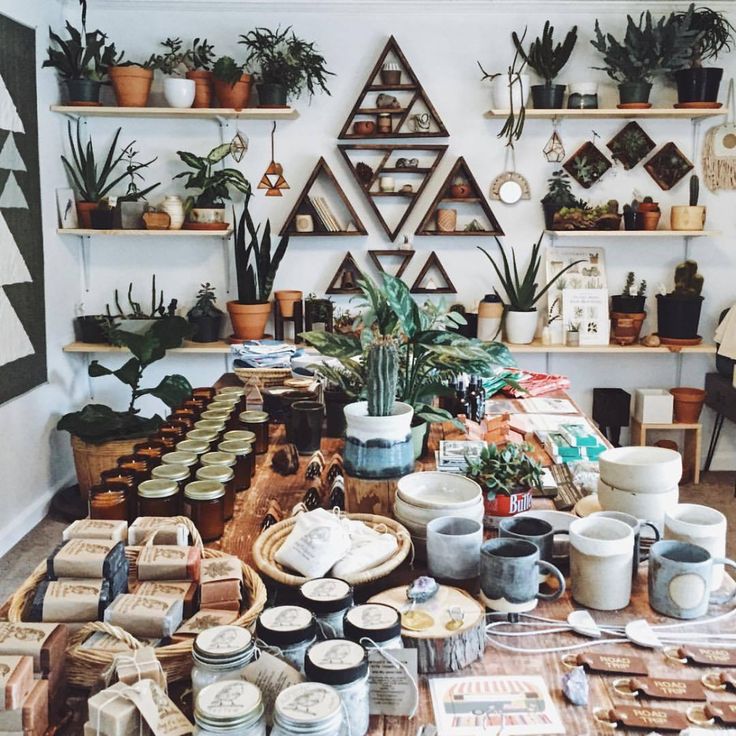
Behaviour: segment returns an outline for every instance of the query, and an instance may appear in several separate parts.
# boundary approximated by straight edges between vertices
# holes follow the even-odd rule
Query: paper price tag
[[[392,649],[387,651],[392,657],[405,666],[411,677],[407,677],[407,672],[383,656],[379,650],[371,649],[368,653],[370,669],[369,681],[370,689],[370,711],[372,715],[404,716],[411,715],[416,706],[418,673],[418,658],[416,649]]]
[[[243,678],[261,689],[267,724],[271,725],[275,699],[282,689],[304,681],[304,677],[292,666],[275,656],[265,651],[260,651],[259,657],[247,665],[243,671]]]

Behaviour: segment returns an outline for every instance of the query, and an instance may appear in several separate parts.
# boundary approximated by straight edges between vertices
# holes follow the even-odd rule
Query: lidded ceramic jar
[[[259,616],[256,623],[256,636],[267,644],[277,648],[281,651],[283,658],[301,672],[304,673],[304,659],[308,648],[314,643],[316,634],[316,623],[313,614],[304,607],[290,605],[285,605],[266,609]]]
[[[353,605],[353,588],[344,580],[331,577],[323,577],[310,580],[300,586],[299,591],[303,606],[314,612],[322,638],[329,639],[343,638],[343,621],[345,614]]]

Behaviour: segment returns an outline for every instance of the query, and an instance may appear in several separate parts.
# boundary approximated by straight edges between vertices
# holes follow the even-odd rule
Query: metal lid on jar
[[[231,401],[226,398],[218,400],[214,400],[208,404],[206,411],[227,411],[230,416],[238,403]]]
[[[184,490],[184,494],[186,498],[197,501],[205,501],[214,500],[224,496],[225,492],[224,486],[220,482],[209,480],[197,480],[187,484]]]
[[[313,614],[303,607],[286,605],[270,608],[263,611],[258,618],[256,624],[256,633],[258,637],[268,644],[276,646],[287,646],[312,641],[316,633],[316,623]]]
[[[227,440],[222,442],[218,446],[218,451],[239,456],[246,455],[253,452],[252,443],[244,440]]]
[[[336,690],[330,686],[322,683],[310,682],[304,682],[293,685],[282,690],[276,698],[274,705],[274,724],[281,724],[290,731],[300,733],[333,732],[325,727],[334,723],[334,732],[338,732],[342,719],[342,704],[340,696]]]
[[[175,495],[178,491],[178,484],[173,480],[161,479],[157,478],[144,481],[138,485],[137,493],[139,497],[152,499],[169,497]]]
[[[213,464],[215,465],[205,465],[197,469],[196,474],[197,480],[213,480],[223,484],[225,484],[233,480],[234,476],[234,471],[230,466]]]
[[[184,465],[172,464],[162,464],[151,471],[152,478],[169,480],[177,482],[180,481],[185,480],[190,477],[190,468]]]
[[[345,637],[355,642],[359,642],[364,637],[369,638],[377,643],[386,642],[401,635],[401,621],[399,612],[394,608],[385,604],[369,603],[356,606],[347,611],[343,622]]]
[[[264,711],[261,691],[259,687],[243,680],[224,680],[208,685],[198,693],[194,711],[194,721],[202,730],[216,732],[238,729],[242,731],[250,727],[260,719]]]
[[[303,584],[299,590],[305,606],[317,614],[337,612],[351,607],[353,600],[353,589],[347,582],[338,578],[324,577],[310,580]]]
[[[230,452],[210,452],[203,454],[200,458],[202,465],[222,465],[230,467],[236,464],[236,456]]]
[[[239,403],[240,397],[236,395],[230,394],[226,394],[218,393],[210,403],[208,408],[212,408],[212,404],[228,405],[227,406],[233,407]]]
[[[245,395],[245,388],[242,386],[225,386],[220,389],[217,393],[217,395],[233,395],[239,397]]]
[[[218,433],[224,430],[225,424],[225,420],[223,419],[213,420],[201,419],[194,424],[195,430],[213,431]]]
[[[230,430],[224,433],[223,438],[226,441],[236,440],[248,442],[252,444],[256,441],[256,437],[255,433],[248,430]]]
[[[204,441],[210,444],[218,438],[218,432],[204,429],[193,429],[186,433],[186,439]]]
[[[210,447],[210,443],[199,440],[185,439],[176,444],[176,451],[192,453],[199,455],[209,451]]]
[[[228,419],[230,415],[230,411],[225,408],[218,408],[214,409],[209,409],[203,412],[200,416],[200,421],[224,421]]]
[[[240,413],[239,417],[240,421],[246,424],[254,424],[267,422],[269,419],[269,415],[266,411],[248,410]]]
[[[208,665],[231,665],[239,661],[245,656],[252,658],[254,650],[254,644],[252,636],[248,630],[238,626],[225,625],[212,627],[198,634],[193,645],[193,657],[195,661]]]
[[[319,642],[311,646],[305,655],[305,672],[307,679],[331,685],[345,685],[364,678],[368,672],[368,662],[366,650],[359,644],[346,639],[332,639],[325,641]]]
[[[162,464],[168,464],[183,465],[188,467],[197,464],[198,456],[195,452],[175,451],[162,455],[161,460]]]

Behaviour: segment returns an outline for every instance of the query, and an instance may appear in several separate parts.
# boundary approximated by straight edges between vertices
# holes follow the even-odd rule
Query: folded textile
[[[730,308],[725,316],[716,329],[715,334],[715,341],[718,345],[718,354],[724,357],[732,359],[736,359],[736,304]]]
[[[241,344],[231,345],[231,353],[235,359],[234,364],[239,367],[254,368],[290,368],[292,356],[300,355],[302,351],[294,346],[281,341],[271,340],[261,340],[257,341],[246,341]]]
[[[340,578],[354,575],[381,564],[391,558],[398,549],[398,541],[392,534],[379,532],[359,521],[352,521],[346,520],[350,535],[351,547],[345,556],[334,565],[331,572],[333,576]]]

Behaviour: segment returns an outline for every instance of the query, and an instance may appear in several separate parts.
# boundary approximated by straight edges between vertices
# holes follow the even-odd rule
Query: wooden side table
[[[631,444],[641,446],[646,446],[647,431],[673,431],[678,430],[684,432],[684,445],[682,453],[683,461],[683,477],[692,479],[693,484],[698,484],[700,480],[701,446],[702,425],[698,423],[678,423],[648,424],[642,423],[632,416],[631,421]]]

